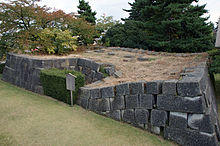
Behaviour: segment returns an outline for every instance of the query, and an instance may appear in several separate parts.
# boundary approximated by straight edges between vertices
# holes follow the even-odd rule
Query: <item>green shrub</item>
[[[209,69],[212,74],[215,74],[220,73],[220,49],[214,49],[210,51],[208,51],[208,53],[210,57],[210,68]]]
[[[3,70],[5,66],[5,63],[3,63],[1,64],[0,62],[0,74],[4,73],[3,72]]]
[[[48,96],[52,97],[63,102],[70,104],[70,90],[69,92],[66,88],[66,74],[70,73],[76,76],[77,77],[75,81],[76,87],[76,91],[73,92],[73,100],[75,104],[78,95],[79,89],[80,87],[84,86],[85,82],[85,78],[83,74],[79,72],[75,71],[65,70],[61,70],[53,68],[54,69],[43,70],[41,71],[40,76],[40,80],[43,86],[44,94]]]

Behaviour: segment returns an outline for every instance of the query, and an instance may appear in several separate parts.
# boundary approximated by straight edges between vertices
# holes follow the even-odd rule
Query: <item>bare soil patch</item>
[[[157,55],[150,55],[146,53],[136,53],[118,50],[105,49],[99,52],[95,50],[90,51],[78,52],[77,54],[73,54],[66,56],[35,56],[33,57],[50,59],[53,58],[61,58],[70,57],[85,58],[93,60],[100,63],[109,63],[115,65],[117,71],[121,71],[122,75],[119,79],[113,76],[105,78],[103,81],[92,84],[88,86],[105,86],[114,85],[119,83],[139,81],[165,80],[174,79],[179,79],[181,73],[184,69],[188,67],[192,67],[196,66],[205,61],[207,57],[207,53],[188,55],[178,55],[174,54],[172,55],[164,53]],[[139,59],[144,57],[144,60]]]

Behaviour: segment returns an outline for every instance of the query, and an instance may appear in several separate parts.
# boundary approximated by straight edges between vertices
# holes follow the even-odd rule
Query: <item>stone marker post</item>
[[[71,106],[73,106],[73,96],[72,92],[75,91],[75,80],[76,76],[75,76],[70,73],[66,75],[66,86],[67,90],[70,90],[71,96]]]
[[[219,17],[218,26],[218,30],[216,36],[216,41],[215,46],[216,48],[220,48],[220,19]]]

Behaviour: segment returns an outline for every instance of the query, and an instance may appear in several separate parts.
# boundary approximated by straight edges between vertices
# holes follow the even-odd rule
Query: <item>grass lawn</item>
[[[216,96],[217,100],[218,108],[218,114],[220,119],[220,74],[216,74],[215,76],[216,86],[216,94],[217,98]]]
[[[171,142],[142,130],[131,126],[127,124],[121,123],[85,110],[78,106],[74,106],[74,108],[69,107],[69,106],[57,101],[55,101],[47,97],[36,94],[16,87],[0,80],[0,145],[54,145],[52,146],[59,145],[170,145],[175,145]]]

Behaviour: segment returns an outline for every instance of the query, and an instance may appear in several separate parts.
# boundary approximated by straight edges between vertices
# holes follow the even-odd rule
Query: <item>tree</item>
[[[107,31],[107,30],[115,25],[120,23],[120,22],[113,19],[113,16],[106,16],[104,13],[101,17],[101,18],[98,19],[97,22],[96,26],[98,31],[102,32]]]
[[[133,3],[128,3],[132,6],[130,10],[126,10],[130,15],[127,19],[123,19],[125,22],[123,27],[126,27],[132,23],[136,25],[132,28],[135,33],[138,29],[138,32],[143,32],[136,38],[136,34],[131,35],[134,44],[133,46],[141,46],[150,50],[162,51],[177,52],[200,52],[208,50],[214,46],[212,41],[213,37],[212,29],[214,25],[209,22],[207,22],[208,18],[202,15],[208,12],[205,9],[205,5],[200,6],[198,5],[192,5],[192,2],[198,3],[198,0],[172,0],[174,1],[166,0],[137,0]],[[131,31],[130,29],[125,29],[126,32]]]
[[[41,0],[14,0],[12,1],[8,0],[8,2],[1,2],[0,5],[0,56],[1,57],[8,51],[17,51],[21,52],[25,50],[38,50],[42,53],[53,54],[60,54],[67,53],[76,49],[76,45],[77,43],[73,37],[74,36],[79,36],[81,40],[84,44],[88,44],[93,43],[94,37],[96,34],[95,26],[93,26],[85,20],[80,18],[76,19],[60,10],[54,11],[48,11],[51,9],[44,6],[39,6],[38,3]]]
[[[94,24],[95,24],[96,20],[95,16],[96,14],[95,10],[93,13],[91,7],[88,2],[85,2],[85,0],[79,0],[79,1],[78,10],[79,8],[78,13],[80,14],[80,18],[84,18],[87,22]]]
[[[92,25],[86,21],[81,18],[77,19],[74,19],[76,20],[72,21],[68,24],[68,28],[72,33],[73,36],[79,36],[78,40],[80,41],[78,42],[83,42],[81,43],[85,45],[92,44],[93,44],[95,36],[99,35],[98,34],[94,25]]]
[[[13,1],[9,1],[8,3],[3,3],[5,2],[0,3],[0,21],[1,19],[0,28],[0,34],[2,35],[0,43],[1,43],[2,48],[14,49],[25,50],[30,50],[36,47],[37,47],[38,36],[35,34],[39,34],[43,29],[48,28],[56,28],[60,29],[65,27],[65,23],[64,22],[69,19],[71,19],[71,17],[60,10],[52,12],[49,12],[50,9],[44,6],[40,6],[36,3],[40,1],[41,0],[17,0]]]

